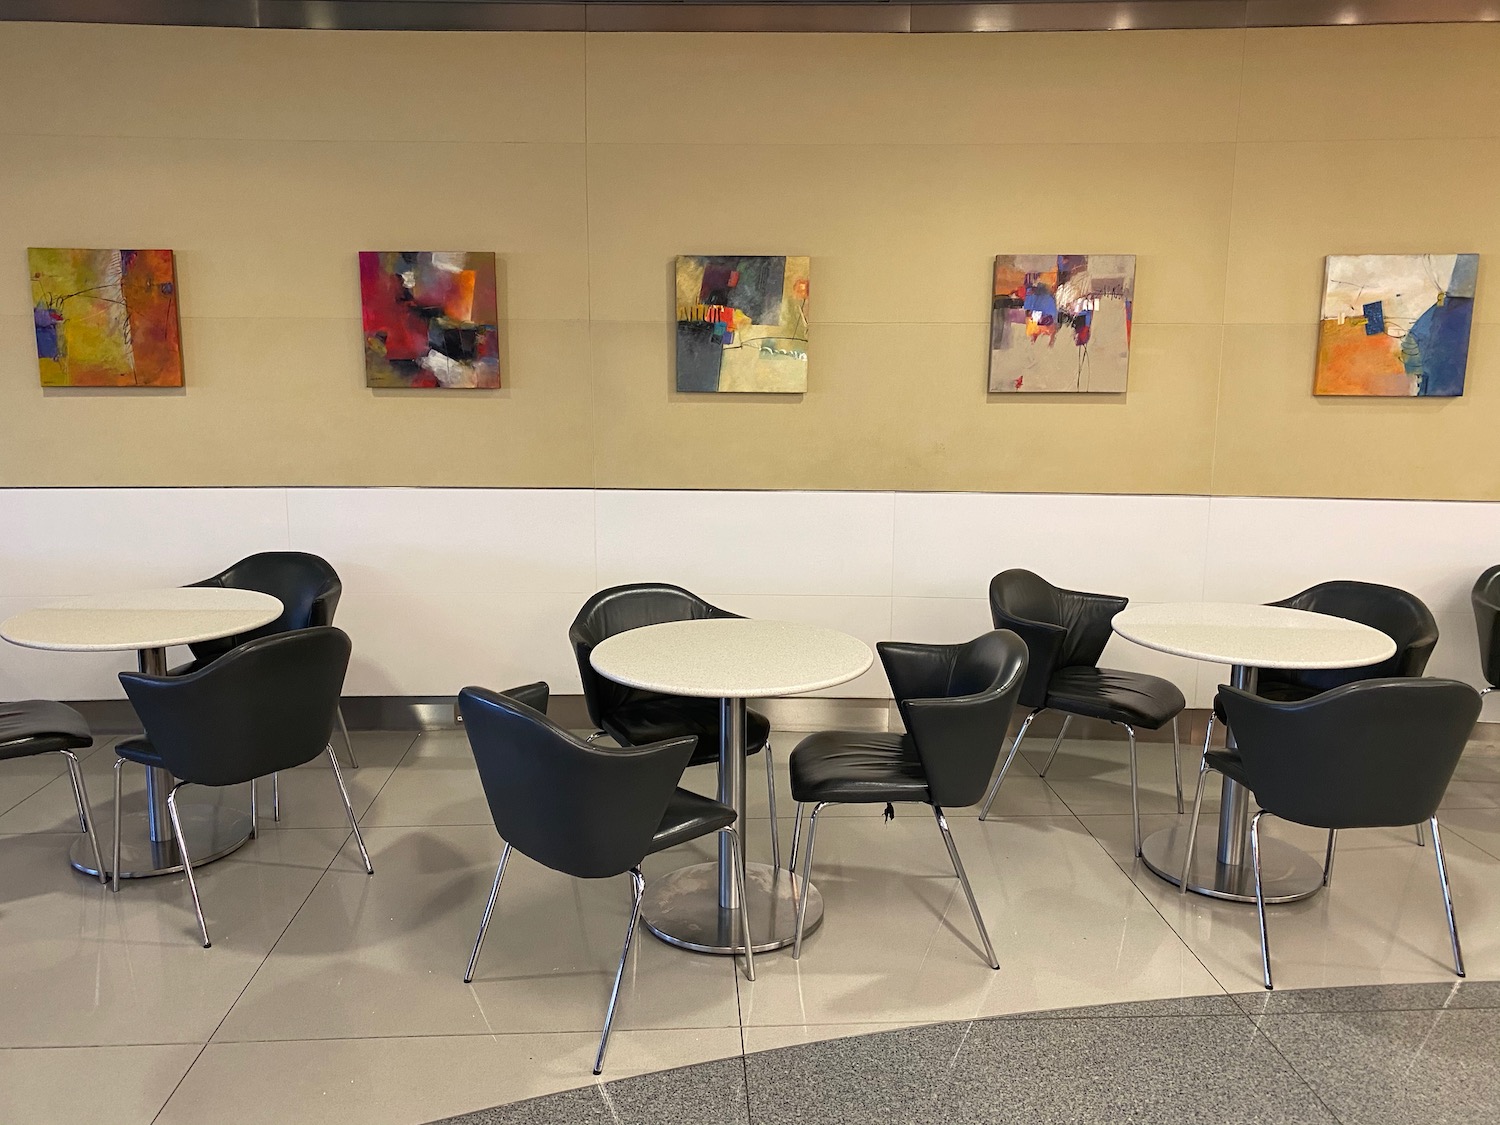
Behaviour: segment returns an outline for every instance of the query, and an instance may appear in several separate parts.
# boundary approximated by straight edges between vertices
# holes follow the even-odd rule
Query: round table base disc
[[[1217,824],[1205,818],[1195,843],[1195,854],[1187,890],[1204,896],[1239,902],[1255,903],[1254,880],[1247,843],[1245,864],[1237,866],[1224,865],[1217,862]],[[1266,903],[1285,903],[1308,898],[1322,888],[1322,868],[1314,859],[1292,845],[1262,835],[1261,850],[1264,895]],[[1180,884],[1187,825],[1178,825],[1153,834],[1144,841],[1142,859],[1151,871],[1175,886]]]
[[[642,901],[642,919],[653,934],[665,942],[695,951],[718,954],[732,954],[743,951],[738,911],[721,908],[718,903],[718,863],[710,862],[683,868],[648,883]],[[808,896],[805,934],[811,934],[823,920],[822,894],[788,871],[759,863],[746,865],[746,885],[753,949],[758,954],[793,944],[800,891],[806,886]]]
[[[248,813],[239,809],[209,804],[183,804],[178,809],[194,867],[219,859],[235,851],[250,839],[251,822]],[[182,872],[182,862],[175,841],[150,842],[146,813],[126,813],[121,817],[121,879],[137,879]],[[71,848],[71,865],[80,872],[97,877],[98,872],[87,836],[80,835]],[[106,868],[112,861],[112,838],[101,820],[96,819],[100,850]]]

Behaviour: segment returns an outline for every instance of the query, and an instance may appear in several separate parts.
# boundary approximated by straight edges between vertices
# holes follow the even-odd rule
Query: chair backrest
[[[275,620],[251,632],[190,645],[196,661],[202,662],[216,659],[247,641],[299,629],[331,625],[342,589],[338,574],[326,560],[314,554],[292,551],[260,552],[246,557],[220,573],[192,585],[250,590],[276,596],[284,605],[283,613]]]
[[[1355,682],[1297,702],[1279,702],[1223,686],[1219,692],[1243,762],[1246,778],[1259,806],[1284,819],[1321,828],[1401,826],[1422,822],[1435,814],[1480,712],[1479,695],[1471,686],[1452,680],[1395,677]]]
[[[993,623],[997,629],[1008,629],[1020,635],[1029,648],[1030,663],[1019,701],[1025,707],[1041,707],[1048,683],[1056,669],[1096,665],[1112,634],[1112,619],[1129,604],[1127,598],[1058,588],[1031,571],[1017,568],[998,573],[990,582],[989,595]]]
[[[625,704],[649,698],[660,698],[659,694],[621,685],[598,674],[589,662],[593,648],[613,635],[649,625],[675,621],[738,617],[712,605],[684,588],[668,584],[638,583],[604,589],[588,599],[578,613],[569,629],[569,638],[574,650],[589,716],[594,725],[602,729],[611,713]]]
[[[962,645],[932,645],[884,642],[876,645],[912,743],[920,759],[935,804],[957,808],[980,801],[1005,743],[1008,727],[1026,675],[1028,660],[1027,644],[1012,630],[994,630]]]
[[[166,677],[122,672],[119,677],[151,743],[171,773],[183,781],[218,786],[237,784],[306,763],[324,751],[328,744],[351,650],[349,637],[336,627],[322,626],[251,640],[193,674]]]
[[[1318,584],[1273,605],[1315,612],[1359,622],[1384,632],[1396,642],[1396,652],[1384,662],[1357,668],[1310,670],[1265,669],[1260,674],[1260,684],[1281,683],[1319,692],[1362,680],[1396,676],[1421,677],[1438,639],[1438,627],[1432,614],[1418,597],[1398,588],[1355,580],[1336,580]]]
[[[516,697],[472,686],[459,692],[459,707],[496,830],[512,847],[549,868],[581,878],[603,878],[626,872],[643,860],[697,741],[690,736],[639,747],[599,747],[582,742]],[[527,688],[516,693],[525,699]]]
[[[1483,571],[1473,588],[1471,598],[1476,621],[1482,672],[1487,683],[1493,687],[1500,687],[1500,564]]]

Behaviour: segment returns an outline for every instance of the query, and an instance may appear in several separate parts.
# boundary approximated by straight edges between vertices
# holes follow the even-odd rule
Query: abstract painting
[[[989,386],[990,392],[1125,392],[1132,321],[1135,262],[1134,255],[999,255],[995,261],[992,311]]]
[[[483,252],[360,252],[360,272],[367,385],[374,388],[499,388],[500,382],[495,254]]]
[[[683,392],[752,392],[801,393],[806,391],[808,330],[809,258],[769,256],[679,256],[676,261],[676,390]]]
[[[29,248],[28,253],[41,386],[52,387],[183,387],[183,366],[173,252],[169,250],[120,250]]]
[[[1328,256],[1320,325],[1314,393],[1320,395],[1453,397],[1463,395],[1478,268],[1478,254]]]

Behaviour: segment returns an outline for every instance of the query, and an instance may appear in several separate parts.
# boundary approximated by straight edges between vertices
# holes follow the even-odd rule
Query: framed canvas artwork
[[[810,258],[804,256],[679,256],[676,260],[676,390],[683,392],[746,392],[801,393],[806,391],[808,352],[808,314]]]
[[[1451,397],[1463,395],[1478,268],[1478,254],[1460,254],[1328,256],[1320,322],[1314,390],[1317,395],[1401,397]]]
[[[405,252],[360,252],[361,297],[367,386],[374,388],[492,389],[500,387],[496,265],[493,252]]]
[[[124,250],[29,248],[28,253],[36,341],[41,384],[46,387],[182,387],[184,382],[174,256],[171,250]]]
[[[1135,260],[1134,255],[1000,255],[995,259],[991,329],[989,391],[1000,393],[1051,392],[1119,393],[1126,391],[1133,307]]]

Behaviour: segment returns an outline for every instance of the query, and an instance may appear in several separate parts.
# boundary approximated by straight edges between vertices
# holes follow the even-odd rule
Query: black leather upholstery
[[[0,704],[0,761],[22,758],[45,753],[86,748],[94,743],[87,721],[75,710],[60,703],[44,700],[28,700]]]
[[[1487,683],[1492,687],[1500,687],[1500,564],[1484,571],[1474,585],[1471,595],[1471,601],[1476,621],[1482,672]]]
[[[911,800],[956,808],[978,802],[1001,753],[1010,718],[1027,673],[1026,644],[1011,631],[995,630],[962,645],[931,645],[885,642],[877,646],[908,731],[906,735],[840,731],[821,732],[803,740],[791,756],[792,793],[797,802],[880,803]]]
[[[1290,821],[1324,829],[1408,826],[1434,817],[1480,712],[1479,694],[1469,685],[1449,680],[1396,677],[1356,682],[1298,702],[1275,702],[1225,686],[1218,691],[1237,741],[1243,781],[1263,810]]]
[[[596,593],[584,604],[569,629],[589,714],[594,724],[624,746],[690,736],[698,739],[690,764],[702,764],[718,760],[720,741],[719,703],[715,700],[669,695],[628,687],[601,676],[589,662],[593,648],[615,634],[650,625],[673,621],[735,618],[739,616],[714,606],[681,587],[655,583],[639,583],[610,588]],[[770,736],[770,722],[761,714],[748,710],[746,718],[747,751],[753,754],[764,748]]]
[[[120,680],[145,729],[145,737],[120,746],[120,756],[164,767],[182,781],[213,786],[238,784],[310,761],[327,749],[350,653],[350,639],[338,628],[321,626],[256,639],[242,645],[198,671],[178,677],[120,673]]]
[[[1394,587],[1360,581],[1338,580],[1318,584],[1272,605],[1320,613],[1362,623],[1382,631],[1396,641],[1396,652],[1386,661],[1356,668],[1311,670],[1261,669],[1257,678],[1257,693],[1267,698],[1289,701],[1305,698],[1352,682],[1387,677],[1421,677],[1439,637],[1436,621],[1424,603],[1414,595]]]
[[[1187,704],[1179,688],[1164,678],[1133,672],[1095,667],[1112,635],[1112,619],[1129,604],[1126,598],[1057,588],[1029,570],[1010,569],[995,576],[990,585],[990,604],[995,628],[1015,631],[1027,644],[1031,663],[1019,702],[1029,709],[1046,709],[1154,730],[1171,721]]]
[[[250,590],[275,596],[283,603],[283,612],[277,619],[248,633],[196,643],[189,646],[194,659],[188,664],[172,670],[173,675],[191,674],[250,640],[304,628],[331,625],[342,590],[338,574],[326,560],[314,554],[290,551],[257,553],[239,561],[221,573],[191,585]]]
[[[718,830],[734,822],[736,814],[730,807],[676,788],[693,750],[693,738],[684,737],[639,747],[606,747],[587,744],[550,721],[543,712],[520,701],[527,689],[518,689],[514,695],[468,686],[459,693],[459,707],[495,827],[506,843],[549,868],[581,878],[605,878],[632,870],[648,854]]]

